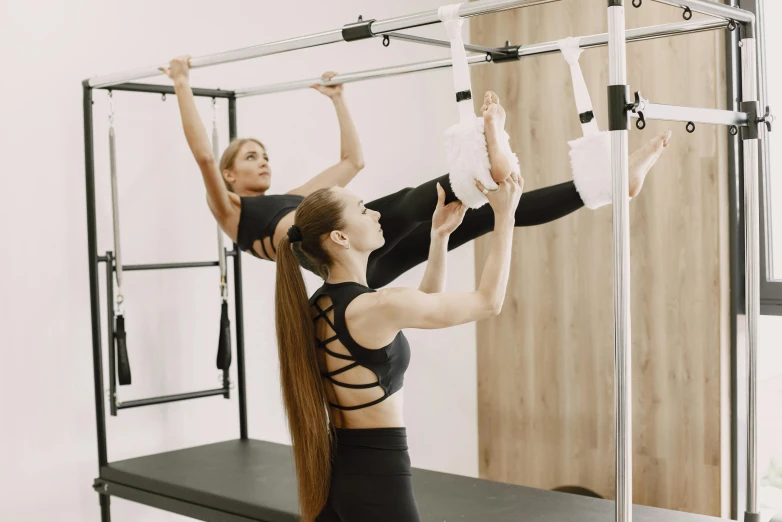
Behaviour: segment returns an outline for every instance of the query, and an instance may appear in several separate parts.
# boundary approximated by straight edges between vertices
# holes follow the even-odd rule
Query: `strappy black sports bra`
[[[355,342],[348,331],[345,321],[345,310],[357,296],[376,291],[353,281],[336,284],[325,283],[308,301],[318,313],[313,319],[316,323],[324,319],[335,333],[333,337],[323,340],[318,340],[318,347],[324,349],[329,356],[352,362],[332,372],[322,372],[322,376],[337,386],[354,389],[366,389],[380,386],[385,394],[379,399],[363,404],[352,406],[346,406],[330,403],[332,407],[343,410],[357,410],[380,403],[402,388],[404,379],[404,374],[409,365],[411,353],[409,343],[401,331],[388,346],[378,349],[366,349]],[[338,381],[333,377],[359,366],[364,366],[376,374],[377,381],[364,384],[350,384]],[[338,339],[350,354],[349,356],[329,350],[328,345]],[[324,310],[318,303],[318,299],[328,295],[332,304]],[[333,310],[334,321],[329,320],[328,313]]]
[[[280,220],[288,214],[296,209],[304,198],[299,195],[283,194],[285,195],[269,195],[246,197],[240,197],[241,204],[240,217],[237,234],[237,243],[242,250],[247,251],[256,257],[262,258],[254,250],[253,245],[256,240],[260,240],[262,250],[267,259],[272,259],[266,247],[265,238],[269,238],[272,251],[276,255],[276,247],[273,240],[275,230]]]

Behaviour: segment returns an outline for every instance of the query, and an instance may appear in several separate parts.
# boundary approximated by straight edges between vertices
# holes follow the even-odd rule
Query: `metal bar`
[[[765,125],[760,125],[760,141],[759,146],[761,177],[760,193],[763,200],[760,232],[762,240],[761,245],[761,281],[765,282],[774,280],[773,267],[774,237],[771,231],[771,213],[770,156],[768,144],[768,133]],[[767,89],[765,30],[765,11],[764,0],[754,0],[757,21],[756,26],[756,52],[758,72],[758,99],[760,107],[760,111],[764,113],[768,104]]]
[[[116,381],[116,368],[114,332],[114,314],[115,310],[114,305],[113,264],[113,256],[112,252],[106,252],[106,284],[107,306],[107,341],[108,353],[109,375],[110,384],[109,391],[110,413],[113,416],[117,416],[116,399],[117,386]]]
[[[615,378],[616,496],[616,521],[621,522],[630,522],[632,518],[632,452],[631,341],[629,208],[628,153],[628,129],[611,130],[612,173],[613,184],[612,199],[613,207],[614,301],[615,327]],[[609,86],[626,85],[626,29],[624,5],[614,5],[614,0],[608,1],[609,66]]]
[[[440,60],[422,62],[336,75],[328,82],[318,78],[309,79],[270,85],[236,91],[236,98],[297,90],[308,88],[313,84],[332,85],[350,83],[364,80],[381,78],[429,70],[451,67],[452,59],[442,59]],[[488,63],[490,59],[484,54],[468,57],[468,64]]]
[[[117,406],[119,410],[126,409],[175,402],[199,398],[224,395],[225,391],[224,388],[210,390],[171,395],[124,402],[119,402]]]
[[[757,396],[757,332],[760,302],[759,290],[760,284],[759,261],[759,195],[758,191],[759,173],[758,139],[745,139],[743,143],[744,147],[744,196],[746,249],[745,253],[746,273],[746,298],[748,377],[747,442],[747,484],[745,520],[757,520]],[[758,74],[756,55],[756,43],[754,38],[744,38],[742,42],[741,52],[742,64],[742,97],[744,102],[757,100],[758,90],[757,86]]]
[[[383,36],[388,36],[389,38],[440,47],[450,48],[450,42],[445,40],[441,40],[429,38],[401,33],[391,32],[393,33],[387,33]],[[473,52],[488,53],[500,53],[505,51],[503,48],[493,48],[468,44],[464,44],[465,50]]]
[[[374,69],[337,75],[329,82],[324,82],[321,77],[243,89],[235,91],[237,98],[310,88],[312,84],[330,85],[341,84],[451,67],[451,59],[436,60]],[[667,24],[627,30],[626,35],[627,42],[634,42],[727,28],[728,22],[720,20],[705,20]],[[560,52],[558,42],[552,41],[520,47],[518,53],[522,57]],[[580,46],[585,49],[605,46],[608,42],[608,33],[581,37]],[[468,58],[468,63],[474,65],[488,63],[484,55],[476,55]]]
[[[166,85],[135,83],[121,83],[97,88],[106,90],[163,94],[175,94],[174,86]],[[217,89],[192,88],[193,94],[198,97],[221,98],[229,98],[233,95],[232,91]]]
[[[101,347],[99,285],[98,279],[96,210],[95,189],[93,134],[92,89],[84,82],[83,88],[84,141],[85,149],[85,174],[87,217],[88,253],[91,312],[94,395],[96,413],[96,422],[99,468],[107,464],[107,440],[103,385],[102,351]]]
[[[728,208],[730,269],[730,308],[729,312],[730,338],[730,432],[729,438],[730,446],[730,519],[737,520],[739,509],[739,453],[738,366],[738,315],[743,313],[743,279],[744,269],[741,255],[743,243],[740,218],[741,171],[741,150],[739,137],[728,134],[728,191],[729,197]],[[727,32],[725,40],[727,100],[726,107],[730,110],[737,110],[741,92],[740,85],[741,78],[738,60],[739,31]],[[736,5],[736,0],[730,0],[730,5]]]
[[[102,479],[97,479],[93,487],[100,494],[101,502],[105,499],[107,504],[111,496],[120,498],[197,520],[212,522],[259,522],[259,518],[249,518],[177,499],[161,495],[153,492],[126,486]],[[271,517],[264,520],[279,520],[279,517]]]
[[[693,11],[712,16],[726,20],[733,20],[737,22],[755,24],[755,16],[750,12],[745,10],[708,0],[654,0],[661,3],[683,8],[688,7]]]
[[[333,30],[214,54],[190,58],[191,68],[197,68],[238,61],[339,42],[343,41],[342,28]],[[559,0],[480,0],[462,4],[459,14],[464,17],[474,16],[518,8],[548,3]],[[373,34],[378,34],[438,23],[438,11],[435,9],[408,16],[373,22],[370,27]],[[97,77],[87,80],[90,87],[103,87],[163,74],[160,69],[162,65]]]
[[[656,104],[646,102],[642,110],[639,107],[638,111],[643,113],[645,119],[670,121],[687,122],[718,125],[735,126],[747,126],[748,122],[748,117],[746,113],[735,111]],[[640,116],[634,112],[630,116],[637,118]]]
[[[219,266],[219,261],[205,261],[201,262],[172,263],[156,264],[150,264],[128,265],[123,266],[123,271],[139,271],[154,270],[177,269],[193,268],[212,267]]]
[[[626,42],[632,42],[643,41],[647,40],[701,32],[726,28],[729,22],[718,20],[701,20],[697,21],[680,22],[632,29],[625,31]],[[521,57],[559,52],[559,46],[557,41],[522,46],[519,50],[519,56]],[[608,33],[580,37],[580,48],[586,49],[604,46],[608,44]]]
[[[469,17],[483,15],[518,8],[543,4],[559,0],[503,0],[499,1],[493,0],[482,0],[474,2],[461,3],[458,13],[460,17]],[[373,34],[380,34],[434,24],[439,22],[437,9],[428,11],[387,20],[374,22],[371,26]]]
[[[239,398],[240,432],[241,439],[248,439],[247,403],[246,382],[246,370],[244,344],[243,301],[242,285],[241,252],[238,245],[234,243],[233,250],[228,254],[233,257],[234,277],[235,320],[236,326],[237,382]],[[236,98],[229,98],[229,141],[237,138],[237,121]]]

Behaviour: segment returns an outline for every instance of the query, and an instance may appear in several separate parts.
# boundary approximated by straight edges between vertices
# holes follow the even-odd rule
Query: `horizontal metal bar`
[[[342,28],[333,30],[214,54],[191,58],[190,63],[192,68],[197,68],[233,62],[343,41]],[[459,15],[465,17],[474,16],[518,8],[548,3],[559,0],[481,0],[462,4],[459,10]],[[370,29],[375,34],[379,34],[433,24],[439,22],[438,10],[434,9],[428,11],[408,16],[372,22]],[[168,64],[92,78],[88,81],[88,86],[96,88],[161,75],[160,67],[164,67]]]
[[[139,83],[122,83],[99,88],[108,90],[117,91],[139,92],[163,94],[175,94],[174,86],[166,85],[149,84]],[[233,91],[217,89],[191,88],[195,96],[215,98],[229,98],[233,97]]]
[[[401,33],[392,32],[384,35],[394,39],[435,46],[450,48],[450,42],[448,41],[429,38]],[[494,52],[499,53],[506,51],[501,48],[492,48],[468,44],[464,44],[465,50],[473,52],[492,53]]]
[[[461,3],[458,13],[460,17],[469,17],[483,15],[517,8],[528,7],[552,2],[557,0],[495,0],[491,1],[482,0],[478,1]],[[371,26],[373,34],[380,34],[434,24],[439,22],[438,9],[432,10],[387,20],[374,22]]]
[[[235,94],[237,98],[303,89],[307,88],[314,84],[331,85],[353,82],[450,67],[452,63],[450,59],[437,60],[349,73],[335,76],[330,82],[325,82],[320,78],[316,78],[236,90]],[[626,31],[627,42],[633,42],[720,29],[726,28],[728,23],[724,21],[706,20],[708,21],[691,21],[640,28]],[[559,45],[557,41],[521,46],[517,53],[522,57],[559,52]],[[583,49],[606,46],[609,36],[605,33],[581,37],[580,44]],[[475,64],[487,63],[485,55],[475,55],[468,58],[468,63]]]
[[[688,7],[693,11],[712,16],[726,20],[733,20],[738,22],[755,24],[755,15],[749,11],[708,0],[653,0],[657,2],[683,8]]]
[[[644,27],[626,31],[626,42],[635,42],[721,29],[726,28],[729,23],[725,21],[700,20]],[[553,53],[560,51],[558,41],[553,41],[520,47],[519,52],[520,57]],[[608,42],[608,33],[580,37],[580,48],[586,49],[606,46]]]
[[[747,114],[742,112],[714,109],[679,106],[656,104],[647,102],[642,110],[638,110],[643,113],[645,119],[650,120],[672,121],[731,126],[747,126],[748,122],[748,118]],[[640,116],[636,113],[631,111],[630,115],[636,119]]]
[[[197,520],[208,521],[233,522],[258,522],[258,518],[249,518],[185,501],[162,495],[149,491],[131,487],[103,479],[96,479],[92,488],[100,494],[120,498],[187,517]]]
[[[225,395],[230,390],[221,388],[211,390],[164,396],[138,400],[117,403],[117,409],[121,410],[138,407],[168,403],[200,398]]]
[[[237,98],[304,89],[314,84],[327,85],[334,85],[405,74],[422,71],[451,67],[452,59],[441,59],[443,60],[430,61],[349,73],[336,75],[329,81],[324,81],[320,78],[315,78],[269,85],[235,91]],[[490,59],[484,54],[468,56],[468,64],[488,63]]]
[[[136,271],[155,270],[176,269],[193,268],[212,267],[219,266],[219,261],[205,261],[203,262],[175,263],[157,264],[126,265],[122,267],[123,271]]]

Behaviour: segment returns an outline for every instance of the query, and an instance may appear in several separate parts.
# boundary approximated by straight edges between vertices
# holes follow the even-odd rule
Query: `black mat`
[[[290,446],[255,440],[235,440],[112,463],[100,470],[102,479],[122,485],[265,522],[297,522],[295,477]],[[415,469],[413,478],[416,500],[424,522],[613,522],[615,504],[611,501],[530,488],[442,473]],[[722,519],[639,506],[634,506],[633,522],[716,522]]]

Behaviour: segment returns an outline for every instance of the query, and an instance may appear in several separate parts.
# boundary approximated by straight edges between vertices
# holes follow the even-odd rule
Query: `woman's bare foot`
[[[484,120],[484,131],[490,163],[490,172],[493,179],[496,183],[504,181],[511,175],[511,165],[509,160],[500,145],[500,139],[502,139],[506,117],[505,111],[500,104],[498,96],[491,91],[487,91],[485,95],[483,106],[481,108]]]
[[[657,161],[664,150],[668,146],[671,136],[671,131],[667,131],[658,135],[651,140],[644,146],[634,152],[629,159],[629,193],[630,197],[634,197],[640,192],[647,174]]]

